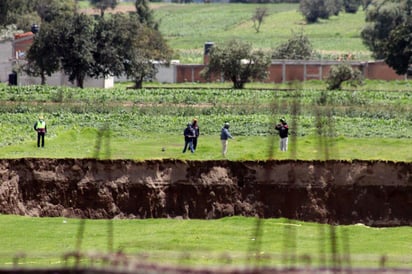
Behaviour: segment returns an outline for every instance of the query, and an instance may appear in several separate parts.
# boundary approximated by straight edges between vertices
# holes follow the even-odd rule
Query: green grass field
[[[229,143],[228,160],[298,159],[310,160],[314,159],[373,160],[411,161],[410,141],[412,136],[411,111],[411,96],[408,81],[383,84],[377,81],[368,83],[370,91],[364,86],[360,90],[326,91],[315,82],[297,91],[265,89],[252,89],[242,90],[220,89],[215,87],[166,89],[161,86],[149,89],[133,90],[121,85],[111,90],[40,87],[0,87],[0,115],[3,137],[0,143],[1,158],[43,157],[59,158],[88,158],[92,157],[136,160],[169,158],[199,160],[221,159],[219,135],[222,124],[228,120],[231,124],[231,132],[236,138]],[[201,129],[198,151],[194,154],[182,154],[183,142],[183,129],[194,117],[198,117]],[[291,127],[288,153],[279,153],[277,136],[272,128],[281,116],[286,117]],[[36,148],[36,134],[32,127],[39,113],[44,113],[48,124],[48,133],[46,137],[46,149]],[[102,138],[103,149],[97,148],[98,134],[106,126],[110,129]]]
[[[0,158],[76,158],[149,159],[222,160],[218,135],[223,121],[229,120],[235,140],[230,140],[227,160],[299,159],[303,160],[322,159],[412,161],[411,144],[411,94],[408,81],[385,82],[373,81],[357,89],[327,92],[318,81],[301,84],[298,93],[287,90],[259,89],[235,90],[219,88],[213,85],[195,89],[179,86],[173,89],[160,85],[141,90],[131,90],[122,85],[110,90],[43,87],[16,87],[0,86],[0,125],[3,135],[0,145]],[[313,266],[329,266],[339,264],[355,267],[379,267],[384,257],[387,266],[409,267],[411,227],[372,228],[361,225],[333,226],[279,219],[263,220],[262,230],[257,229],[257,219],[237,217],[214,220],[176,220],[158,219],[136,220],[87,220],[83,223],[76,219],[50,218],[34,218],[0,215],[0,267],[11,267],[16,261],[14,256],[22,256],[18,263],[32,267],[41,266],[59,266],[65,263],[62,257],[64,253],[73,251],[94,252],[122,251],[130,255],[144,256],[155,262],[191,265],[228,265],[245,266],[253,264],[277,266],[308,265],[308,254]],[[182,154],[183,140],[182,132],[185,124],[194,117],[198,117],[202,133],[196,153]],[[290,140],[288,153],[280,153],[277,148],[278,136],[271,134],[271,126],[281,115],[285,115],[294,129]],[[49,131],[44,149],[37,148],[32,127],[38,113],[43,113],[48,121]],[[111,130],[99,140],[99,132],[107,124]],[[284,259],[295,254],[298,259]],[[300,111],[293,113],[297,103]]]
[[[324,259],[327,267],[336,264],[348,267],[380,267],[381,257],[386,256],[388,267],[410,267],[410,260],[412,235],[410,227],[382,228],[373,228],[361,225],[333,226],[282,219],[264,219],[259,224],[256,218],[233,217],[216,220],[183,220],[161,219],[131,220],[85,220],[58,218],[34,218],[0,215],[0,238],[1,242],[0,267],[9,267],[13,265],[13,258],[11,254],[19,254],[23,257],[19,262],[30,267],[38,267],[46,265],[50,267],[64,265],[63,254],[75,251],[87,253],[121,252],[138,257],[138,255],[147,257],[150,261],[160,263],[193,265],[200,266],[217,266],[221,265],[246,266],[256,264],[256,258],[260,256],[259,266],[301,266],[305,265],[316,266]],[[291,260],[288,256],[296,256],[294,264]],[[333,261],[333,255],[341,261]],[[83,264],[90,264],[85,258]]]
[[[319,57],[323,59],[336,59],[340,54],[351,53],[355,59],[370,59],[370,54],[359,36],[365,21],[365,13],[361,10],[355,14],[347,14],[343,12],[338,16],[332,17],[328,20],[322,20],[315,24],[306,24],[304,18],[298,11],[298,4],[187,4],[183,5],[177,4],[156,4],[154,11],[155,16],[160,22],[160,30],[170,45],[178,54],[183,63],[201,63],[203,59],[203,49],[204,43],[209,41],[217,43],[222,43],[231,39],[238,39],[249,42],[256,48],[264,49],[268,51],[272,50],[289,39],[293,32],[302,32],[307,35]],[[258,7],[267,7],[270,15],[264,19],[259,34],[254,30],[251,18]]]
[[[89,157],[138,160],[171,158],[187,160],[221,160],[218,134],[224,121],[229,120],[235,140],[229,142],[228,160],[297,159],[323,159],[412,161],[411,141],[412,135],[412,98],[410,81],[387,82],[369,81],[365,86],[340,92],[330,93],[323,102],[324,83],[315,82],[270,86],[254,82],[252,89],[243,91],[219,90],[223,85],[212,84],[191,90],[184,84],[176,85],[172,92],[159,83],[146,83],[157,89],[132,90],[120,85],[111,90],[31,87],[13,89],[0,84],[0,128],[2,135],[0,142],[0,158],[82,158]],[[55,218],[31,218],[18,216],[0,215],[0,268],[12,267],[16,263],[29,267],[60,266],[65,263],[61,255],[70,251],[93,252],[120,251],[156,262],[195,265],[225,265],[248,266],[256,263],[256,258],[260,258],[259,265],[283,266],[308,265],[308,255],[312,260],[310,265],[336,266],[339,261],[343,266],[380,267],[384,257],[387,266],[411,268],[411,227],[372,228],[361,225],[333,226],[279,219],[262,220],[261,230],[257,228],[257,219],[236,217],[215,220],[181,220],[157,219],[135,220],[86,220]],[[251,4],[209,5],[184,4],[156,4],[155,15],[160,21],[160,29],[182,63],[202,63],[203,44],[208,41],[219,43],[235,38],[250,42],[255,47],[270,50],[287,40],[293,32],[302,31],[307,34],[319,56],[324,59],[334,59],[342,53],[352,53],[356,59],[368,59],[370,54],[363,45],[359,34],[364,22],[364,13],[360,11],[354,15],[342,13],[337,17],[311,25],[305,24],[295,5],[276,4],[268,5],[270,16],[266,18],[259,33],[255,33],[250,18],[258,5]],[[270,133],[271,124],[284,115],[290,121],[296,121],[298,126],[290,140],[288,153],[280,153],[277,149],[277,137]],[[182,154],[184,125],[194,117],[198,117],[203,135],[199,138],[199,150],[194,154]],[[35,133],[31,127],[39,113],[45,113],[49,128],[45,149],[38,149],[35,144]],[[318,136],[316,123],[323,120],[319,117],[334,117],[324,120],[324,129],[331,130],[333,136]],[[105,125],[110,125],[110,134],[102,139],[102,147],[97,147],[99,130]],[[303,90],[298,96],[286,91],[273,91],[272,88],[288,88],[298,86]],[[298,101],[300,108],[299,113],[293,113]],[[89,6],[82,1],[82,8]]]
[[[79,131],[70,130],[61,132],[55,137],[46,137],[46,147],[41,149],[36,147],[36,137],[33,131],[31,140],[21,144],[8,146],[0,149],[2,158],[100,158],[145,160],[156,159],[209,160],[217,160],[226,159],[235,161],[240,160],[290,159],[310,160],[321,159],[356,160],[354,159],[371,160],[400,161],[411,162],[412,158],[410,147],[411,139],[383,138],[350,138],[342,137],[327,140],[328,144],[327,150],[321,145],[316,137],[300,137],[295,140],[289,139],[289,152],[280,152],[278,148],[278,137],[235,136],[234,140],[229,140],[228,154],[225,159],[221,156],[219,135],[201,136],[198,142],[198,150],[194,153],[182,153],[184,142],[183,137],[178,135],[139,135],[139,133],[130,138],[120,137],[102,138],[104,148],[97,149],[97,131],[84,129]]]

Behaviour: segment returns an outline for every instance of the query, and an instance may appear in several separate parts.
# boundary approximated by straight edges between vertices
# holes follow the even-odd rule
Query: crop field
[[[110,157],[119,159],[155,159],[160,158],[195,159],[220,159],[218,137],[222,124],[227,121],[231,123],[231,133],[238,138],[232,142],[233,148],[228,157],[232,160],[268,159],[269,137],[274,135],[274,125],[280,117],[284,117],[292,123],[291,138],[296,138],[294,144],[298,146],[294,152],[276,156],[285,159],[323,159],[324,155],[316,147],[319,127],[328,128],[331,147],[335,152],[329,157],[340,159],[377,159],[411,161],[411,153],[403,148],[408,146],[412,135],[411,93],[403,83],[395,84],[399,87],[398,91],[366,91],[350,90],[329,92],[319,87],[292,91],[279,89],[239,90],[224,89],[150,88],[139,90],[128,89],[123,86],[109,90],[89,89],[80,90],[62,87],[15,87],[1,86],[0,97],[3,102],[0,109],[2,137],[0,148],[2,158],[41,157],[55,157],[59,158],[72,157],[93,157],[95,151],[93,147],[98,130],[109,127],[111,146]],[[203,146],[197,155],[181,155],[183,129],[195,116],[201,123],[202,136],[200,140]],[[33,124],[40,113],[44,113],[49,126],[47,138],[48,146],[55,149],[40,151],[35,147]],[[352,142],[365,144],[366,149],[362,151],[352,146]],[[258,149],[251,149],[251,142],[262,144]],[[122,143],[133,144],[131,148],[124,150]]]

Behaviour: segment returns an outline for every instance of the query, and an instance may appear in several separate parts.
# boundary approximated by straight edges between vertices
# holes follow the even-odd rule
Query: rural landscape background
[[[178,55],[174,56],[183,63],[203,63],[204,44],[208,42],[221,43],[234,39],[238,39],[252,44],[255,48],[270,51],[288,40],[293,34],[302,32],[308,36],[316,51],[319,59],[334,60],[338,59],[341,55],[351,53],[355,59],[366,60],[370,59],[370,52],[363,44],[360,36],[365,20],[365,12],[361,9],[355,14],[348,14],[343,12],[326,20],[321,19],[319,23],[313,24],[307,24],[304,17],[298,10],[300,4],[239,4],[235,3],[227,4],[195,4],[151,3],[150,6],[154,13],[155,18],[160,22],[159,30]],[[269,16],[265,17],[258,34],[253,27],[252,17],[258,7],[264,7],[268,9]],[[133,3],[124,3],[117,7],[117,11],[122,12],[135,10]],[[86,1],[81,1],[85,13],[97,13],[98,11],[88,7]],[[117,12],[111,10],[107,12]]]
[[[1,169],[0,201],[4,208],[12,195],[10,186],[33,175],[34,189],[47,189],[51,174],[62,167],[38,167],[38,159],[95,159],[108,164],[106,171],[110,175],[110,161],[131,160],[143,165],[169,160],[187,164],[189,171],[191,163],[211,160],[224,163],[253,161],[258,164],[270,160],[301,161],[323,161],[332,160],[347,162],[365,161],[405,165],[403,176],[410,179],[412,156],[412,102],[411,81],[392,81],[368,81],[360,87],[344,86],[342,91],[327,91],[324,81],[278,84],[249,83],[244,90],[233,90],[230,83],[197,84],[191,83],[175,85],[147,82],[141,90],[130,89],[131,83],[119,83],[112,89],[81,89],[64,87],[0,85],[0,113],[2,136],[0,141]],[[76,257],[79,253],[96,254],[96,266],[108,266],[103,255],[109,253],[129,256],[140,263],[159,263],[163,265],[262,268],[266,266],[283,268],[324,266],[329,267],[410,269],[412,235],[410,225],[369,227],[363,223],[341,225],[337,222],[307,222],[284,218],[228,217],[212,220],[186,219],[181,216],[170,218],[129,219],[122,215],[112,219],[92,220],[60,216],[42,217],[40,208],[62,203],[51,198],[40,205],[28,204],[37,199],[28,191],[15,196],[27,197],[26,204],[15,204],[16,209],[29,208],[34,216],[0,215],[0,265],[2,269],[92,265],[91,257]],[[313,44],[319,59],[335,59],[350,52],[356,60],[369,60],[371,55],[361,42],[360,33],[364,23],[364,12],[340,15],[308,26],[294,4],[267,4],[271,15],[266,18],[259,33],[254,32],[251,19],[257,4],[168,4],[152,3],[152,7],[160,24],[160,30],[175,51],[175,58],[184,63],[203,63],[204,42],[211,41],[217,43],[236,38],[252,43],[254,47],[270,51],[297,31],[305,33]],[[198,150],[193,154],[182,154],[184,126],[195,117],[199,120],[201,133]],[[278,137],[272,128],[284,116],[291,127],[288,153],[278,152]],[[36,148],[33,125],[39,114],[43,114],[48,124],[45,149]],[[223,122],[229,122],[234,139],[229,141],[229,151],[226,158],[221,157],[219,134]],[[19,173],[10,173],[12,160],[21,168]],[[93,13],[85,4],[81,3],[85,12]],[[99,183],[111,181],[101,176]],[[408,183],[392,189],[404,187],[408,192]]]

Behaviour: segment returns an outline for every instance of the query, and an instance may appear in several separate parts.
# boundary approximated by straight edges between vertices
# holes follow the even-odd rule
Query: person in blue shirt
[[[226,122],[222,128],[221,131],[220,139],[222,144],[222,156],[225,157],[226,157],[228,144],[228,139],[234,139],[230,133],[229,130],[229,123]]]

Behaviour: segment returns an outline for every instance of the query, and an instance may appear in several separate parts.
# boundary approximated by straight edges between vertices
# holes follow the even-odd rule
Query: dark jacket
[[[282,123],[277,125],[276,125],[275,129],[278,130],[280,138],[284,138],[288,137],[288,127],[287,123]]]
[[[189,140],[194,138],[195,137],[195,133],[194,129],[190,126],[186,127],[183,133],[184,137],[185,135],[185,140]]]
[[[195,137],[199,137],[200,133],[200,130],[198,125],[196,124],[192,124],[192,128],[193,128],[195,133]]]
[[[232,137],[228,129],[224,127],[223,127],[221,131],[220,139],[223,140],[228,140],[229,138],[232,139]]]

